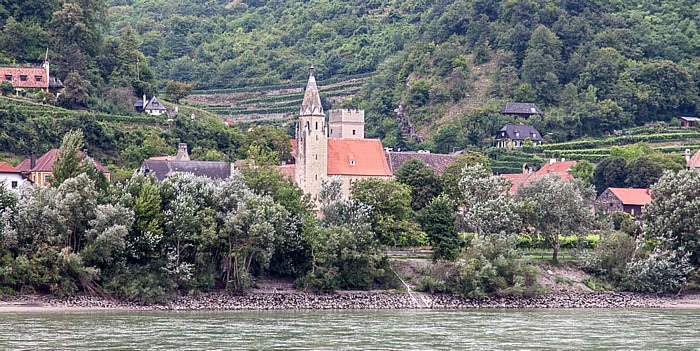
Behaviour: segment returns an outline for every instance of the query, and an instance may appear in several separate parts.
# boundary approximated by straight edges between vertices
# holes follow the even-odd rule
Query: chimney
[[[556,159],[554,158],[550,158],[549,165],[554,165],[552,164],[556,163]]]
[[[147,102],[146,94],[143,94],[142,100],[143,108],[145,110]]]
[[[650,195],[650,188],[646,188],[646,194],[649,195]]]
[[[176,156],[176,161],[190,161],[190,159],[187,148],[187,144],[185,143],[179,143],[178,146],[178,152]]]
[[[37,159],[36,154],[32,153],[30,157],[30,169],[33,169],[36,165],[36,163]]]
[[[523,174],[527,174],[527,164],[525,163],[523,163],[522,168],[522,172]]]
[[[689,149],[685,149],[685,159],[687,164],[690,160],[691,156],[691,150]]]

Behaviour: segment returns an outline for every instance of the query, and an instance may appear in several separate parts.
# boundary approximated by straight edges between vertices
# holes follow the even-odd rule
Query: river
[[[665,309],[545,309],[539,310],[449,310],[314,311],[234,312],[140,312],[0,313],[0,350],[235,350],[244,349],[267,350],[362,350],[371,349],[396,350],[700,350],[700,315],[697,310]]]

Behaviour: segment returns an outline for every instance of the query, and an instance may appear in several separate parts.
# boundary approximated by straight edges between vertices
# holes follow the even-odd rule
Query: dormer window
[[[13,76],[8,74],[9,75],[5,75],[5,80],[10,81],[12,80]]]
[[[36,76],[35,77],[35,81],[38,82],[42,82],[43,78],[43,77],[38,75]]]
[[[20,81],[25,82],[28,80],[27,75],[20,75]]]
[[[515,137],[518,138],[520,137],[520,133],[519,132],[515,132]]]
[[[155,106],[159,106],[159,103],[157,102],[153,102],[154,107]]]
[[[536,134],[535,133],[531,133],[531,135],[533,139],[536,138]]]

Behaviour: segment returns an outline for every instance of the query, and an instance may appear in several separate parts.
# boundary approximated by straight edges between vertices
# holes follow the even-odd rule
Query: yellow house
[[[28,179],[32,181],[37,186],[48,186],[53,172],[53,166],[59,154],[58,149],[52,149],[37,159],[34,155],[33,156],[22,161],[17,167],[20,171],[26,175]],[[98,170],[103,173],[109,183],[111,172],[97,161],[87,156],[84,156],[81,151],[81,156],[83,156],[84,160],[87,159],[93,162]]]

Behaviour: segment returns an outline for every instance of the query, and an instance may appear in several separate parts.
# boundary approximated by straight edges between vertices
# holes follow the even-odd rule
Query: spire
[[[310,68],[310,73],[302,104],[300,110],[300,115],[303,116],[312,115],[323,116],[324,114],[323,108],[321,104],[319,93],[314,74],[314,68],[312,65]]]

